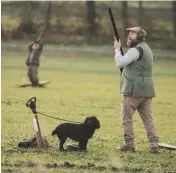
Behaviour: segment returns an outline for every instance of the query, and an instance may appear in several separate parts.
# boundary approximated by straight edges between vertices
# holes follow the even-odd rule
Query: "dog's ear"
[[[95,128],[100,128],[100,123],[98,119],[94,116],[90,116],[92,117],[87,117],[85,121],[84,120],[84,124],[90,125]]]
[[[100,124],[99,120],[95,117],[92,117],[92,122],[95,128],[100,128]]]
[[[92,125],[93,124],[92,117],[87,117],[85,121],[84,120],[84,124],[87,124]]]
[[[88,121],[90,117],[87,117],[84,122],[84,124],[88,124]]]

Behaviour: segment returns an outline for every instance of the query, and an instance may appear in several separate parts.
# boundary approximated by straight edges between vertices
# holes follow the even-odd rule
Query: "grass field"
[[[133,172],[172,173],[176,172],[176,151],[160,150],[160,155],[154,155],[149,152],[149,146],[145,131],[141,120],[137,113],[134,116],[134,125],[135,141],[137,153],[119,153],[116,148],[123,143],[123,136],[121,124],[120,112],[121,96],[119,92],[119,72],[116,68],[112,57],[98,57],[85,54],[78,56],[63,55],[58,53],[45,57],[45,51],[41,59],[41,65],[39,71],[39,76],[40,80],[50,80],[52,83],[45,88],[18,88],[17,85],[22,83],[23,77],[28,81],[26,74],[26,68],[24,64],[26,57],[26,53],[2,51],[2,99],[1,103],[2,123],[2,141],[1,145],[2,157],[2,172],[45,172],[66,172],[77,172],[75,173],[90,172],[94,173],[101,172]],[[97,116],[101,123],[101,128],[95,132],[93,138],[88,142],[88,153],[60,153],[58,149],[58,141],[57,137],[51,137],[51,131],[62,122],[39,115],[42,133],[48,141],[51,147],[46,150],[32,149],[24,150],[17,147],[18,143],[25,137],[31,136],[35,133],[32,124],[33,115],[29,109],[25,105],[26,101],[33,96],[37,96],[37,110],[56,117],[77,121],[83,121],[86,116]],[[176,93],[176,73],[175,62],[166,63],[163,61],[155,61],[154,72],[154,79],[157,97],[153,101],[153,116],[156,121],[157,131],[160,138],[160,142],[165,142],[171,144],[176,144]],[[68,140],[66,144],[73,142]]]

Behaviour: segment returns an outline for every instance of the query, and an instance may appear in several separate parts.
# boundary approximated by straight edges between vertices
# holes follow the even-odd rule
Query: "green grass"
[[[171,172],[176,172],[176,164],[175,166],[176,155],[175,151],[161,150],[159,155],[152,155],[149,151],[149,146],[145,131],[141,120],[137,113],[134,116],[134,125],[135,141],[137,153],[119,153],[116,148],[123,143],[123,136],[121,124],[120,112],[121,96],[119,92],[119,72],[116,68],[112,57],[103,57],[84,53],[84,54],[77,56],[74,52],[72,56],[64,54],[48,52],[44,52],[41,59],[41,65],[39,71],[39,76],[40,80],[51,80],[51,84],[44,88],[18,88],[17,85],[22,83],[23,77],[28,81],[26,74],[26,68],[24,64],[27,55],[23,52],[8,52],[2,50],[2,102],[1,106],[2,120],[2,172],[8,171],[25,172],[90,172],[94,173],[99,172],[111,172],[110,168],[113,166],[120,169],[120,172],[140,172],[139,169],[143,172],[152,172],[156,173]],[[25,150],[20,149],[16,146],[22,139],[35,133],[33,129],[32,120],[34,117],[30,110],[25,105],[26,101],[33,96],[37,96],[37,110],[53,116],[70,120],[83,121],[86,116],[97,116],[101,123],[101,128],[97,130],[88,145],[88,153],[60,153],[58,149],[58,141],[57,137],[52,137],[51,132],[56,126],[62,122],[39,115],[42,133],[47,139],[51,147],[46,150],[31,149]],[[157,97],[153,101],[153,116],[156,121],[157,131],[161,142],[165,142],[171,144],[176,144],[176,137],[175,139],[176,130],[175,126],[176,122],[176,100],[175,96],[176,88],[176,73],[175,62],[166,63],[161,61],[155,61],[154,72],[154,79]],[[58,163],[63,164],[68,161],[75,166],[69,168],[56,166],[57,168],[52,167],[48,168],[46,164]],[[37,164],[33,168],[30,163]],[[66,144],[73,141],[68,140]],[[89,164],[96,164],[92,166]]]
[[[73,58],[78,56],[81,57],[86,55],[86,57],[96,57],[97,60],[97,56],[100,57],[102,56],[105,57],[113,56],[114,47],[112,46],[113,42],[112,40],[112,44],[96,45],[83,44],[78,46],[65,44],[49,44],[47,43],[46,42],[43,56],[46,57],[46,56],[49,57],[52,50],[52,54],[56,53],[55,57],[58,53],[59,51],[59,56],[63,57],[68,56]],[[25,52],[27,51],[27,45],[28,45],[32,42],[32,38],[30,42],[29,40],[27,41],[2,41],[2,48],[4,52],[13,51],[17,51],[17,50],[24,53]],[[173,50],[159,49],[156,47],[156,43],[152,42],[148,42],[149,46],[153,48],[152,49],[154,55],[154,59],[156,60],[160,59],[167,60],[176,60],[176,55],[175,57],[176,51],[176,50]],[[123,45],[123,50],[125,53],[127,49],[125,46],[127,45]]]

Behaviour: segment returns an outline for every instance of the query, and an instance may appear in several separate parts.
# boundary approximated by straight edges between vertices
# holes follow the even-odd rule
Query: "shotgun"
[[[47,25],[42,32],[41,32],[36,41],[40,41],[42,37],[43,37],[45,32],[47,28]]]
[[[115,37],[118,42],[120,38],[118,33],[116,25],[114,19],[113,14],[111,8],[108,9],[110,18],[112,25]],[[120,47],[120,49],[122,56],[124,55],[122,47]],[[120,71],[122,75],[123,68],[120,68]]]

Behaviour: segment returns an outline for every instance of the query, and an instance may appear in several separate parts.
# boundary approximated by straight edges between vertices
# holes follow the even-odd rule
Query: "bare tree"
[[[89,35],[93,35],[96,34],[96,24],[95,20],[96,16],[95,7],[95,2],[93,1],[86,1],[87,13],[88,30]]]
[[[47,13],[45,22],[45,26],[50,27],[50,21],[52,13],[52,1],[48,1],[48,5],[47,12],[45,13]]]
[[[126,32],[126,28],[128,28],[128,2],[126,1],[122,1],[122,5],[121,3],[122,7],[121,10],[122,22],[124,34],[123,32],[123,38],[125,39]]]
[[[172,7],[173,21],[173,27],[174,35],[174,39],[176,42],[176,1],[173,1],[172,3]]]
[[[144,2],[140,1],[137,3],[139,4],[138,11],[138,25],[141,26],[142,26],[143,12],[143,5],[142,7],[143,4],[142,3]]]
[[[21,16],[19,17],[21,17],[20,30],[25,32],[28,33],[32,33],[33,29],[34,22],[33,21],[33,8],[34,10],[33,6],[35,6],[35,2],[29,1],[25,1],[27,2],[23,2],[23,7],[21,12]]]
[[[2,22],[1,25],[1,39],[3,40],[5,37],[4,28],[3,30]]]

